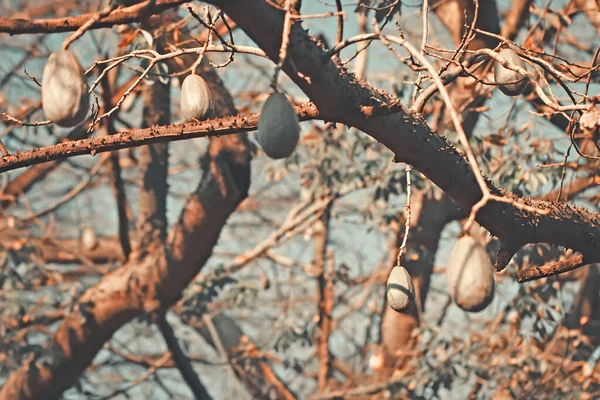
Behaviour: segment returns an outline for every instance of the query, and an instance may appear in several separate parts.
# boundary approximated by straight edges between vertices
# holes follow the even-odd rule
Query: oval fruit
[[[214,103],[210,89],[206,81],[200,76],[195,74],[191,74],[184,79],[181,88],[180,101],[181,115],[185,121],[198,120],[204,120],[210,118],[214,111]]]
[[[294,151],[298,143],[300,130],[298,117],[293,107],[284,94],[280,93],[272,93],[263,106],[258,125],[257,140],[263,150],[270,158],[279,159],[289,157]]]
[[[484,247],[478,242],[470,236],[463,236],[457,240],[450,255],[450,259],[447,270],[447,277],[449,293],[456,304],[462,309],[469,312],[478,312],[486,308],[493,300],[495,285],[493,270],[487,253]]]
[[[88,251],[94,250],[98,245],[98,240],[95,231],[90,227],[85,227],[82,232],[81,240],[83,248]]]
[[[386,285],[386,294],[387,300],[392,309],[399,312],[405,311],[412,305],[415,300],[415,291],[413,282],[411,276],[405,268],[401,266],[395,266],[390,273]]]
[[[87,115],[89,108],[89,99],[88,86],[84,76],[84,71],[77,59],[70,51],[62,50],[51,54],[43,70],[42,81],[42,107],[47,118],[56,124],[63,127],[73,127],[84,121]]]
[[[495,62],[494,71],[494,76],[495,82],[499,84],[499,88],[506,96],[516,96],[522,93],[528,84],[528,80],[525,76],[505,67],[500,62]],[[519,56],[512,49],[503,49],[498,53],[499,57],[514,65],[526,70],[526,66]]]

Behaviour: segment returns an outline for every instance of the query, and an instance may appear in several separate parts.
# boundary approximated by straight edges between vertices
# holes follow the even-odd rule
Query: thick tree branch
[[[214,140],[204,162],[210,167],[204,175],[196,192],[191,196],[182,213],[181,221],[175,228],[170,242],[173,255],[166,257],[159,247],[143,259],[133,259],[119,269],[107,275],[95,286],[87,290],[81,297],[71,313],[66,316],[53,339],[52,360],[49,364],[33,361],[11,375],[0,393],[0,399],[56,398],[73,383],[115,331],[136,316],[146,313],[160,312],[178,299],[183,289],[197,273],[209,257],[227,219],[241,201],[246,197],[249,183],[249,164],[250,158],[243,135]],[[239,143],[237,149],[222,141],[226,139],[233,139]]]
[[[405,109],[391,115],[369,118],[372,109],[394,104],[398,101],[388,94],[357,80],[324,56],[324,51],[315,44],[298,23],[291,28],[288,60],[283,69],[317,106],[323,120],[338,121],[357,128],[372,136],[394,152],[396,160],[411,164],[444,190],[465,210],[469,210],[480,200],[482,195],[471,168],[460,154],[443,138],[433,132],[422,118]],[[492,194],[506,196],[512,203],[490,202],[478,212],[477,221],[494,235],[510,243],[515,251],[526,243],[544,242],[562,245],[581,252],[588,263],[600,260],[600,228],[598,215],[573,206],[521,198],[499,190],[490,183],[489,187]],[[281,11],[262,1],[214,0],[213,4],[221,7],[273,60],[277,60],[283,29],[284,16]],[[549,211],[546,215],[522,210],[517,204],[523,204]]]

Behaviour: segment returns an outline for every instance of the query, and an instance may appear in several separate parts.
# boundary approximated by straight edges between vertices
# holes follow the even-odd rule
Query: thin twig
[[[31,123],[25,122],[4,112],[2,112],[2,116],[5,121],[10,122],[11,122],[20,126],[37,126],[48,125],[52,123],[52,121],[48,120],[35,122]]]
[[[522,283],[534,280],[536,280],[570,271],[581,267],[587,265],[583,259],[583,255],[579,254],[563,260],[538,267],[533,267],[522,270],[517,275],[517,282]]]
[[[117,8],[117,3],[111,3],[102,10],[92,15],[92,16],[87,22],[80,26],[74,34],[69,37],[63,42],[62,49],[65,52],[71,44],[79,38],[95,23],[99,20],[108,16],[113,11]]]
[[[405,210],[406,214],[405,225],[405,230],[403,239],[398,253],[397,260],[397,266],[401,266],[402,257],[406,251],[406,247],[407,241],[409,234],[412,215],[411,206],[411,200],[412,192],[411,187],[412,185],[411,180],[411,176],[412,166],[407,164],[405,170],[407,182],[406,190],[407,196]]]
[[[224,362],[226,362],[226,367],[232,378],[235,384],[238,399],[242,399],[246,397],[239,381],[228,358],[227,353],[221,341],[219,334],[214,325],[211,316],[207,314],[203,314],[203,319],[214,343]]]
[[[292,0],[286,0],[286,12],[284,21],[284,25],[282,35],[282,39],[279,54],[279,61],[275,69],[271,85],[276,90],[277,84],[278,76],[287,56],[287,50],[289,43],[289,37],[291,29],[293,19],[290,17],[292,16],[291,9]]]
[[[156,323],[172,355],[173,359],[183,378],[196,398],[209,400],[212,398],[202,384],[189,359],[184,352],[179,344],[178,340],[171,326],[166,319],[165,315],[162,314],[155,319],[157,319]]]

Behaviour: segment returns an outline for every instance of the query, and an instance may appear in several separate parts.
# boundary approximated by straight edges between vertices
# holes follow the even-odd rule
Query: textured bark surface
[[[291,62],[285,62],[284,70],[318,107],[321,117],[326,120],[336,120],[357,128],[370,135],[395,153],[395,160],[411,164],[448,194],[464,210],[469,210],[481,197],[481,191],[467,162],[445,139],[432,132],[424,120],[401,106],[388,94],[357,80],[351,75],[344,72],[332,61],[324,59],[324,51],[316,45],[299,25],[294,25],[291,30],[288,56]],[[520,209],[516,204],[493,202],[487,204],[478,214],[477,221],[491,233],[511,244],[511,248],[515,250],[527,243],[544,242],[562,245],[582,252],[588,263],[600,258],[598,243],[600,239],[600,228],[598,215],[574,206],[521,198],[498,189],[489,182],[488,186],[493,194],[503,195],[517,203],[548,210],[546,215]],[[284,13],[258,0],[244,1],[213,1],[231,16],[238,24],[271,58],[276,59],[280,45],[280,33],[283,27]],[[391,108],[398,109],[396,114],[382,116],[371,116]]]

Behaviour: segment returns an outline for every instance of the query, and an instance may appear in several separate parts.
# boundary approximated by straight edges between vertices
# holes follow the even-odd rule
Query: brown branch
[[[132,249],[129,234],[129,221],[127,213],[127,200],[124,181],[123,182],[121,167],[119,161],[119,156],[118,152],[111,152],[109,162],[107,169],[113,194],[115,198],[115,204],[117,209],[118,221],[118,229],[121,246],[123,254],[127,260]],[[111,93],[112,89],[107,75],[102,81],[102,93],[104,109],[110,109],[113,105]],[[109,135],[113,135],[117,133],[112,117],[105,119],[106,130]]]
[[[565,201],[570,198],[592,187],[600,185],[600,176],[595,174],[594,175],[579,178],[570,183],[563,189],[559,199],[558,200],[560,190],[555,190],[543,196],[542,199],[550,200],[554,200]]]
[[[95,23],[99,20],[108,16],[118,7],[116,3],[110,2],[108,6],[98,12],[93,14],[88,21],[79,27],[76,32],[64,41],[62,48],[63,50],[67,50],[69,46],[79,38],[84,35],[87,30]]]
[[[357,80],[326,58],[324,50],[317,46],[298,23],[291,28],[288,62],[283,65],[283,69],[317,106],[322,119],[340,122],[357,128],[370,135],[395,153],[395,159],[412,165],[446,192],[464,210],[469,210],[482,199],[481,190],[470,167],[464,158],[444,139],[431,130],[424,119],[403,107],[395,113],[377,118],[369,117],[368,111],[375,108],[396,104],[397,100],[391,96]],[[600,216],[586,210],[569,205],[522,198],[500,190],[488,182],[489,191],[495,196],[503,196],[507,201],[490,201],[477,213],[477,221],[499,239],[510,241],[517,249],[525,244],[541,242],[566,246],[582,253],[588,263],[600,261]],[[272,60],[277,60],[285,14],[267,3],[256,0],[211,1],[221,7]],[[531,211],[534,207],[546,211],[545,215]]]
[[[168,167],[168,142],[156,143],[141,148],[138,165],[140,170],[138,181],[139,194],[138,199],[138,210],[136,224],[137,246],[138,250],[145,250],[153,242],[160,244],[165,242],[167,229],[166,208],[168,189],[167,183]],[[147,129],[157,125],[167,125],[170,121],[170,85],[155,79],[154,85],[144,85],[143,90],[144,104],[142,126]]]
[[[255,130],[258,124],[259,113],[242,116],[234,116],[214,119],[201,122],[136,129],[109,136],[98,137],[66,142],[22,152],[15,153],[0,159],[0,173],[20,168],[75,156],[87,154],[94,154],[156,143],[184,140],[201,137],[216,137],[241,133]],[[312,103],[307,103],[301,106],[297,106],[296,110],[301,120],[310,120],[319,118],[319,113]]]
[[[517,281],[520,283],[536,280],[570,271],[581,267],[588,264],[584,262],[583,256],[579,254],[557,262],[555,262],[538,267],[531,267],[518,272],[517,277]]]
[[[342,7],[341,0],[335,0],[336,2],[336,7],[338,14],[336,40],[335,44],[339,43],[343,40],[344,22],[343,10]]]
[[[87,13],[82,15],[59,18],[30,20],[15,18],[0,18],[0,33],[8,33],[12,35],[19,34],[52,33],[76,31],[94,17],[96,13]],[[152,15],[160,13],[168,9],[190,2],[190,0],[148,0],[129,7],[125,7],[114,11],[108,15],[95,21],[88,29],[95,29],[111,27],[115,25],[132,23],[144,20]]]
[[[182,291],[210,257],[221,230],[230,215],[247,195],[249,184],[249,168],[250,156],[242,135],[213,140],[203,162],[208,166],[197,189],[187,202],[169,240],[169,256],[164,255],[160,248],[141,259],[133,259],[119,269],[108,274],[96,285],[88,289],[59,327],[52,341],[52,363],[33,361],[11,375],[0,392],[0,399],[37,398],[55,399],[73,383],[115,331],[135,317],[145,313],[159,312],[175,302],[181,295]]]
[[[317,326],[319,330],[316,344],[317,354],[319,359],[318,382],[318,391],[323,392],[326,388],[331,372],[331,360],[329,348],[329,338],[331,333],[332,323],[333,296],[332,293],[333,287],[331,275],[333,271],[329,271],[329,265],[326,272],[325,266],[327,255],[327,246],[329,225],[332,203],[329,203],[326,209],[319,219],[316,220],[314,226],[314,265],[317,283],[317,311],[318,319]]]
[[[157,319],[156,323],[166,343],[169,350],[171,351],[173,359],[183,378],[190,388],[196,399],[211,399],[211,397],[201,382],[198,376],[194,370],[189,358],[186,355],[179,344],[178,340],[172,328],[168,322],[165,316],[161,314]]]
[[[277,399],[291,400],[296,399],[295,394],[290,391],[268,364],[264,351],[257,348],[251,339],[244,334],[236,320],[222,312],[211,318],[215,329],[227,353],[230,354],[236,368],[234,368],[237,378],[245,384],[247,390],[253,398],[262,398],[269,397],[268,394],[274,390]],[[210,331],[202,318],[198,318],[188,313],[184,313],[182,307],[176,306],[176,312],[182,321],[196,329],[206,342],[216,350],[216,344]]]

